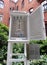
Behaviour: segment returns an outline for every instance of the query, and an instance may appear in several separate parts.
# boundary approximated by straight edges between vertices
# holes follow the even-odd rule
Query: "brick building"
[[[45,0],[0,0],[0,22],[1,22],[8,26],[9,25],[10,15],[10,11],[14,10],[18,11],[17,10],[21,11],[25,11],[31,13],[41,4],[39,3],[43,3],[41,2]],[[46,32],[47,30],[47,2],[45,1],[43,5],[44,7],[44,19],[46,27]]]

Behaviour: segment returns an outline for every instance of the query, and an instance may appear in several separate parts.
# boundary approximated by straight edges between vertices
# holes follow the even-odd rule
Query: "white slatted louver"
[[[45,40],[46,38],[45,25],[44,21],[44,17],[43,6],[41,4],[34,12],[29,15],[29,39],[32,40]]]
[[[23,39],[27,39],[27,13],[23,12],[18,12],[20,11],[14,12],[16,11],[12,12],[11,11],[11,15],[10,28],[11,26],[10,31],[10,39],[14,40],[18,39],[16,40],[20,39],[22,40]]]

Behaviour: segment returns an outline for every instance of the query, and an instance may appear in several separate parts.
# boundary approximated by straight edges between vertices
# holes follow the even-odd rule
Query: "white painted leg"
[[[24,50],[25,58],[24,65],[30,65],[30,61],[28,60],[27,59],[27,55],[26,46],[26,42],[24,45]]]
[[[12,57],[11,53],[12,55],[12,43],[9,42],[8,44],[8,48],[7,57],[7,65],[12,65],[12,64],[9,59],[13,58]]]
[[[30,65],[30,61],[28,59],[27,61],[27,65]]]
[[[26,59],[27,56],[26,46],[26,42],[24,45],[24,53]]]
[[[27,65],[27,61],[24,61],[24,65]]]
[[[27,61],[26,56],[27,58],[26,49],[26,42],[24,45],[24,52],[25,58],[24,65],[27,65]]]

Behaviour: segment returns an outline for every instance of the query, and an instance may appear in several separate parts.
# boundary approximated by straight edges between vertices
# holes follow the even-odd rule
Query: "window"
[[[47,11],[47,3],[43,5],[44,7],[44,11]]]
[[[45,24],[46,32],[46,37],[47,35],[47,24]],[[46,22],[47,22],[47,21],[46,20]]]
[[[29,0],[30,3],[32,0]]]
[[[18,6],[16,6],[16,10],[18,10]]]
[[[22,3],[21,4],[23,9],[24,5],[24,0],[22,0]]]
[[[44,12],[47,11],[47,2],[45,0],[42,4],[44,8]]]
[[[17,0],[10,0],[16,3],[19,1]]]
[[[0,1],[0,8],[3,8],[4,6],[4,2],[2,1]]]
[[[33,12],[33,8],[30,8],[29,11],[29,13],[32,13]]]
[[[14,9],[14,7],[10,7],[10,10],[13,11]]]
[[[1,14],[0,16],[0,22],[2,22],[2,20],[3,16]]]

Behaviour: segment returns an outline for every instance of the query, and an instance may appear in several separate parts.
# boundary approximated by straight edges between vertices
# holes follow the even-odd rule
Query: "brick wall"
[[[2,21],[5,25],[9,25],[10,15],[10,10],[16,10],[29,12],[30,8],[31,9],[35,10],[40,4],[40,3],[36,1],[38,0],[32,0],[30,3],[29,0],[18,0],[18,2],[16,3],[12,2],[14,1],[8,0],[3,0],[4,2],[4,8],[1,9],[0,7],[0,14],[3,15],[3,21]],[[44,19],[47,24],[47,12],[44,13],[45,18]],[[42,3],[42,0],[41,1]]]

